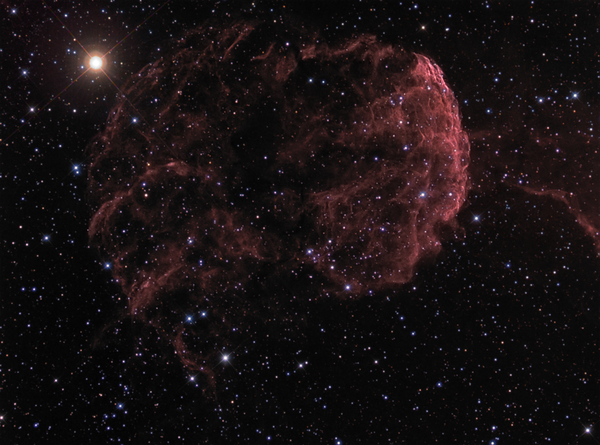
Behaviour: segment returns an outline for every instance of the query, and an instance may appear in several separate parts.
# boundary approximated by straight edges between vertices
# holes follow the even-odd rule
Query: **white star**
[[[101,58],[97,56],[95,56],[91,58],[89,63],[91,68],[95,70],[97,70],[101,68],[103,64],[103,62]]]

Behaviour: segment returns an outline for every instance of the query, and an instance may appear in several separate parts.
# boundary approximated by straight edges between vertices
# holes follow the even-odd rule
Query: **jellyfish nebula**
[[[285,301],[295,298],[370,298],[368,293],[408,283],[422,259],[434,257],[440,250],[442,239],[458,229],[455,217],[464,202],[468,188],[469,141],[461,125],[458,104],[439,67],[428,58],[379,41],[374,36],[359,36],[330,43],[304,28],[271,23],[239,21],[225,25],[206,24],[173,43],[170,52],[132,77],[123,88],[124,97],[116,104],[103,131],[90,144],[90,204],[94,212],[90,225],[90,239],[113,264],[112,272],[128,298],[128,313],[159,331],[186,367],[213,379],[214,364],[221,360],[221,351],[233,342],[232,326],[249,337],[264,316],[285,315]]]

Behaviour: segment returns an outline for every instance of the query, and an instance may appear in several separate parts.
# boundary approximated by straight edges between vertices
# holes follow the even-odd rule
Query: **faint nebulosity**
[[[170,53],[132,77],[124,90],[128,100],[121,100],[112,111],[106,129],[92,142],[93,163],[90,170],[92,201],[96,210],[89,229],[92,240],[102,246],[114,264],[113,272],[129,299],[128,313],[166,331],[186,367],[209,373],[229,340],[227,332],[234,325],[247,332],[255,329],[256,318],[285,305],[280,295],[264,296],[266,290],[299,274],[308,275],[312,297],[361,295],[409,281],[419,260],[439,253],[442,230],[458,228],[455,217],[466,197],[469,144],[461,125],[458,104],[439,67],[426,57],[384,44],[367,35],[327,44],[315,33],[261,23],[239,22],[200,27],[184,36]],[[181,324],[186,314],[203,311],[214,320],[198,328]],[[146,117],[144,125],[132,125],[131,116],[138,110]]]
[[[3,253],[0,272],[0,444],[416,444],[599,444],[598,324],[600,279],[600,119],[598,1],[326,1],[30,0],[0,3],[0,96],[0,228]],[[93,55],[103,60],[100,69],[90,67]]]

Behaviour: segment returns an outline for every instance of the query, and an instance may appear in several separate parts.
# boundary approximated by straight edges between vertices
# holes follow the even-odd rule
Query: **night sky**
[[[600,401],[598,337],[600,278],[600,137],[600,8],[596,2],[366,2],[94,1],[0,0],[1,157],[0,443],[5,444],[83,443],[213,444],[260,443],[378,444],[387,443],[600,444]],[[91,55],[104,58],[100,71],[89,68]]]

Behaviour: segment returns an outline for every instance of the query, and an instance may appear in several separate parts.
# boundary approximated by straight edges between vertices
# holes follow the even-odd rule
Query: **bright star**
[[[103,64],[103,62],[101,58],[97,56],[95,56],[91,58],[89,63],[91,68],[95,70],[97,70],[101,68]]]

